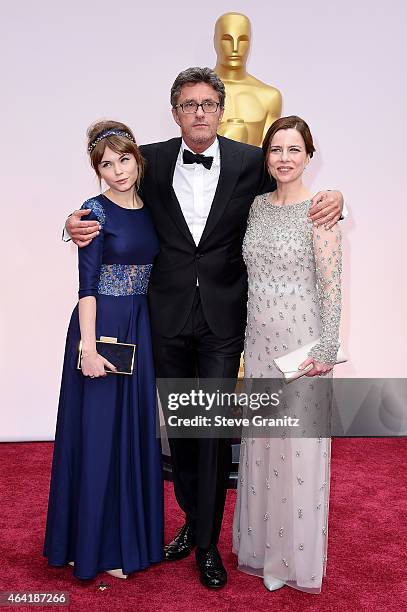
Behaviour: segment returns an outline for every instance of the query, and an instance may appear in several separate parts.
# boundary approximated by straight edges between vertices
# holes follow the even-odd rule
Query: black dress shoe
[[[196,548],[196,560],[200,575],[200,580],[203,585],[209,588],[215,589],[223,587],[227,581],[227,574],[222,562],[219,552],[215,544],[208,549],[205,549]]]
[[[195,538],[191,526],[186,522],[171,542],[164,547],[164,556],[167,561],[179,560],[189,556],[195,546]]]

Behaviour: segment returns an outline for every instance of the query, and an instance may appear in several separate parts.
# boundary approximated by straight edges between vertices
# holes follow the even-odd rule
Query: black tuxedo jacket
[[[175,138],[168,141],[141,146],[140,150],[146,161],[146,170],[141,189],[141,194],[152,215],[160,243],[160,251],[155,261],[150,280],[148,294],[153,331],[162,336],[173,337],[179,333],[185,325],[192,306],[198,277],[202,306],[208,325],[216,336],[223,338],[235,336],[244,332],[246,320],[247,284],[246,268],[242,256],[242,244],[249,210],[255,196],[273,188],[269,180],[265,178],[263,153],[260,148],[244,144],[219,136],[220,154],[220,174],[217,188],[200,242],[196,246],[184,217],[172,186],[174,170],[181,143],[181,138]]]

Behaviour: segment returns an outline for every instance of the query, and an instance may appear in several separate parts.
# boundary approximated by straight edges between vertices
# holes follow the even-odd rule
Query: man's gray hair
[[[171,92],[170,101],[173,108],[177,105],[182,86],[186,84],[202,83],[206,83],[211,86],[219,95],[220,107],[224,108],[225,96],[225,87],[223,82],[211,68],[205,67],[190,67],[178,74],[171,88]]]

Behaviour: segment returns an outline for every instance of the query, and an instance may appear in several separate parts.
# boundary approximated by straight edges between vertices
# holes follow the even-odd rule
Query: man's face
[[[223,110],[219,106],[215,113],[205,113],[200,106],[195,113],[188,114],[183,111],[180,105],[188,102],[195,102],[200,104],[206,101],[219,102],[219,96],[212,86],[206,83],[191,83],[182,86],[177,104],[177,108],[172,109],[174,119],[181,129],[182,136],[185,142],[190,146],[195,144],[200,146],[206,144],[210,146],[215,139],[220,121],[223,115]]]
[[[218,19],[215,27],[214,44],[219,63],[230,68],[239,68],[244,67],[248,55],[250,44],[250,23],[247,18],[242,15],[227,14]]]

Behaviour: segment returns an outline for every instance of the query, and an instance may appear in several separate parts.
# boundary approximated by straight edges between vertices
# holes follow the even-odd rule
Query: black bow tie
[[[207,169],[211,168],[214,158],[211,156],[207,156],[200,154],[195,154],[190,151],[186,149],[183,152],[183,164],[190,164],[194,163],[201,164]]]

